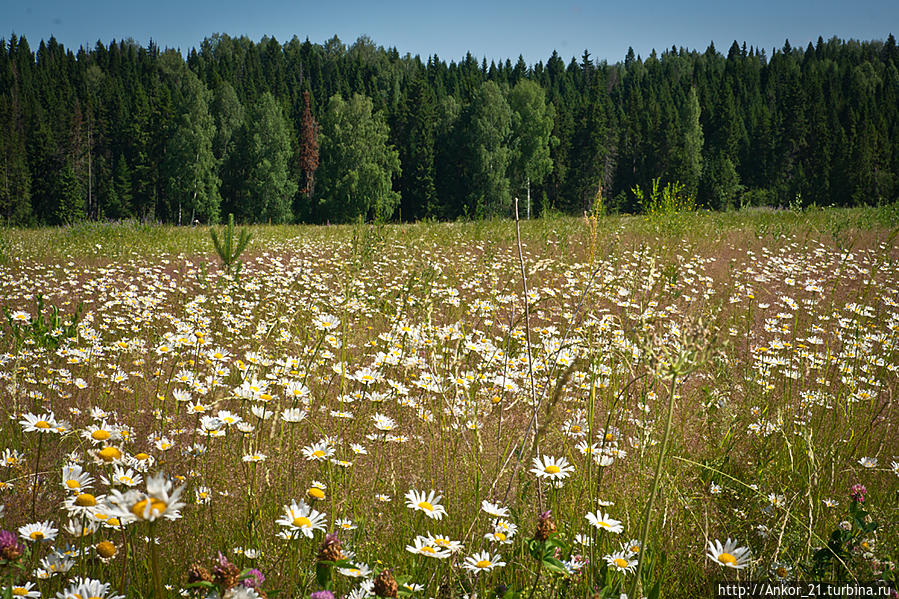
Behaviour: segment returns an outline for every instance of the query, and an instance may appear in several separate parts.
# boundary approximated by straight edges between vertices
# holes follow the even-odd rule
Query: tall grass
[[[374,592],[362,579],[414,596],[706,596],[710,581],[727,579],[896,579],[888,564],[899,558],[897,413],[894,399],[899,363],[899,255],[890,208],[683,214],[676,229],[635,217],[549,218],[520,222],[520,245],[510,221],[370,226],[254,227],[239,281],[222,270],[206,230],[128,223],[7,232],[16,256],[0,266],[0,301],[25,324],[36,292],[65,314],[84,301],[78,333],[54,350],[0,336],[3,389],[1,529],[48,521],[58,536],[46,543],[20,537],[27,553],[0,564],[3,583],[56,596],[78,576],[95,577],[129,598],[224,591],[256,568],[266,576],[259,593],[302,598],[327,586],[338,595],[360,597]],[[76,494],[61,476],[65,464],[79,464],[94,480],[80,491],[98,499],[101,509],[75,511]],[[751,551],[736,570],[708,552],[729,537]],[[114,477],[167,476],[145,495],[126,496],[127,485]],[[865,516],[853,524],[862,504],[848,497],[854,483],[866,485]],[[846,532],[832,556],[820,554],[836,530]],[[127,507],[117,525],[107,518],[116,501]],[[123,462],[104,461],[103,447],[120,449]],[[509,510],[500,517],[485,512],[484,500]],[[47,561],[55,551],[68,552],[72,563]],[[95,520],[98,528],[80,536],[71,531]],[[48,420],[58,432],[38,432],[37,420]],[[149,506],[179,519],[153,519]]]

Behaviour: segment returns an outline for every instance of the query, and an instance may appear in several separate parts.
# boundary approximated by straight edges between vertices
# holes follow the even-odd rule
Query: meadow
[[[899,408],[895,395],[899,365],[899,212],[896,207],[678,214],[662,217],[554,217],[520,222],[520,243],[514,221],[303,227],[255,227],[237,268],[224,269],[205,228],[176,228],[125,222],[34,230],[0,229],[0,398],[0,585],[7,597],[439,597],[711,597],[716,581],[877,581],[896,589],[899,543]]]

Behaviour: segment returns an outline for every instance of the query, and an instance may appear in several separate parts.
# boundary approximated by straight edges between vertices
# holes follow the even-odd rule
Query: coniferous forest
[[[567,62],[555,52],[545,63],[479,61],[469,54],[459,62],[399,54],[362,37],[348,47],[335,37],[323,44],[213,35],[187,53],[122,40],[73,51],[51,38],[33,49],[23,37],[0,40],[0,221],[18,225],[64,224],[86,219],[148,219],[171,223],[214,222],[231,212],[241,222],[345,222],[359,218],[388,220],[441,219],[508,215],[513,197],[530,198],[532,215],[549,209],[580,214],[601,197],[605,210],[637,211],[634,186],[648,187],[653,179],[681,182],[699,204],[713,210],[753,206],[881,204],[899,199],[899,50],[892,34],[884,41],[826,41],[768,51],[735,42],[724,54],[711,45],[703,52],[674,47],[642,58],[631,50],[621,62],[596,61],[588,52]]]

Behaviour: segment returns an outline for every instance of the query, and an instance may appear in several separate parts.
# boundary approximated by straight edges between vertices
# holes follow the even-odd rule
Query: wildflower
[[[322,461],[334,455],[334,449],[328,444],[322,442],[318,442],[303,448],[302,451],[303,455],[306,457],[307,461]]]
[[[893,473],[897,476],[899,476],[899,461],[892,461],[890,466]]]
[[[620,521],[611,519],[609,515],[605,514],[598,510],[595,514],[588,512],[585,517],[593,526],[600,530],[604,530],[612,533],[619,534],[623,531],[623,527]]]
[[[62,482],[63,488],[71,492],[77,493],[83,490],[91,488],[93,479],[88,473],[84,472],[81,466],[76,464],[66,464],[62,470]]]
[[[327,533],[320,547],[317,557],[318,561],[326,561],[335,562],[344,558],[340,542],[337,533]]]
[[[728,538],[723,546],[719,540],[709,541],[707,556],[714,561],[725,567],[740,569],[744,568],[748,565],[751,558],[749,547],[739,547],[737,541]]]
[[[19,559],[25,551],[25,547],[19,542],[15,534],[6,530],[0,530],[0,558],[8,562],[13,562]]]
[[[443,496],[436,494],[436,491],[432,490],[427,495],[411,489],[405,496],[407,500],[406,506],[412,509],[421,511],[426,514],[429,518],[440,520],[446,513],[445,508],[439,503]]]
[[[631,539],[626,542],[622,544],[622,550],[633,556],[639,554],[641,549],[641,542],[637,539]]]
[[[115,556],[117,552],[117,548],[114,543],[107,541],[99,541],[94,547],[98,555],[102,561],[107,562]]]
[[[23,525],[18,530],[20,536],[24,539],[31,542],[52,541],[57,536],[58,530],[52,526],[50,521],[44,521]]]
[[[856,484],[851,487],[850,492],[850,496],[853,501],[858,503],[862,503],[865,501],[865,497],[867,490],[865,486],[860,484]]]
[[[384,598],[391,598],[395,599],[397,597],[398,585],[396,581],[389,570],[384,570],[374,579],[374,583],[371,590],[376,596]]]
[[[37,416],[29,412],[23,415],[23,420],[18,421],[23,427],[24,432],[53,433],[57,431],[59,424],[55,417],[52,413],[45,413]]]
[[[179,500],[184,487],[173,488],[173,484],[160,473],[147,479],[146,483],[147,493],[131,489],[124,494],[116,489],[111,490],[107,500],[111,513],[121,521],[126,522],[136,519],[150,521],[154,521],[161,517],[171,520],[181,518],[180,510],[185,504]]]
[[[84,492],[71,496],[65,500],[64,507],[71,517],[90,516],[97,510],[99,505],[104,501],[105,496],[101,496],[97,497],[89,493]]]
[[[302,499],[300,502],[292,501],[290,506],[284,506],[285,515],[280,518],[276,522],[287,529],[284,533],[287,538],[295,538],[298,532],[304,535],[308,538],[312,538],[314,531],[319,530],[324,531],[324,524],[325,514],[311,508]]]
[[[863,457],[858,460],[858,462],[860,465],[866,468],[872,469],[877,467],[878,462],[877,458]]]
[[[490,515],[499,518],[505,518],[509,516],[509,512],[508,508],[502,507],[498,504],[494,504],[487,501],[483,500],[481,504],[481,509]]]
[[[35,583],[30,582],[26,582],[19,586],[12,586],[11,588],[3,589],[3,591],[9,591],[11,597],[21,597],[38,598],[42,596],[39,590],[35,588]]]
[[[252,463],[264,461],[267,459],[267,455],[263,453],[251,453],[243,456],[241,460],[248,463]]]
[[[284,422],[291,423],[297,423],[301,421],[305,418],[307,414],[305,409],[297,408],[287,408],[281,411],[281,418]]]
[[[431,538],[419,535],[414,540],[412,545],[406,545],[406,550],[411,553],[439,559],[447,558],[451,553],[442,549],[435,544]]]
[[[307,489],[306,494],[313,500],[319,500],[325,498],[325,493],[326,485],[318,481],[313,480],[309,489]]]
[[[831,508],[839,506],[839,502],[831,498],[826,498],[821,501],[824,503],[825,507]]]
[[[349,519],[338,519],[335,524],[339,528],[343,530],[354,530],[358,527]]]
[[[543,456],[542,458],[538,456],[533,459],[533,467],[531,472],[541,478],[548,478],[550,481],[566,479],[574,469],[564,457],[560,458],[555,458],[548,456]]]
[[[769,571],[772,577],[779,582],[784,582],[789,580],[792,573],[792,569],[790,565],[782,561],[775,561],[771,566]]]
[[[542,542],[546,541],[549,537],[557,531],[556,526],[549,510],[538,514],[538,523],[536,528],[534,537],[537,541]]]
[[[626,551],[620,551],[618,552],[607,555],[603,558],[610,567],[619,572],[626,573],[632,573],[636,567],[637,563],[637,560],[632,559],[632,555]]]
[[[462,542],[451,540],[445,537],[434,535],[428,533],[427,537],[430,542],[437,547],[438,547],[451,553],[457,553],[463,549]]]
[[[472,572],[477,572],[490,571],[495,568],[504,566],[507,564],[501,561],[501,556],[497,554],[491,557],[488,552],[485,551],[466,557],[463,566],[464,568]]]

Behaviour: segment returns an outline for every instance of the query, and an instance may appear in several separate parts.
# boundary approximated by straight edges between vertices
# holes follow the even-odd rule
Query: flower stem
[[[636,591],[638,586],[646,552],[646,547],[652,511],[659,485],[667,451],[667,447],[672,426],[675,401],[675,392],[677,375],[672,375],[670,386],[667,418],[660,451],[656,465],[652,487],[643,516],[643,524],[640,541],[640,549],[636,571],[628,593],[628,597],[636,597]]]

